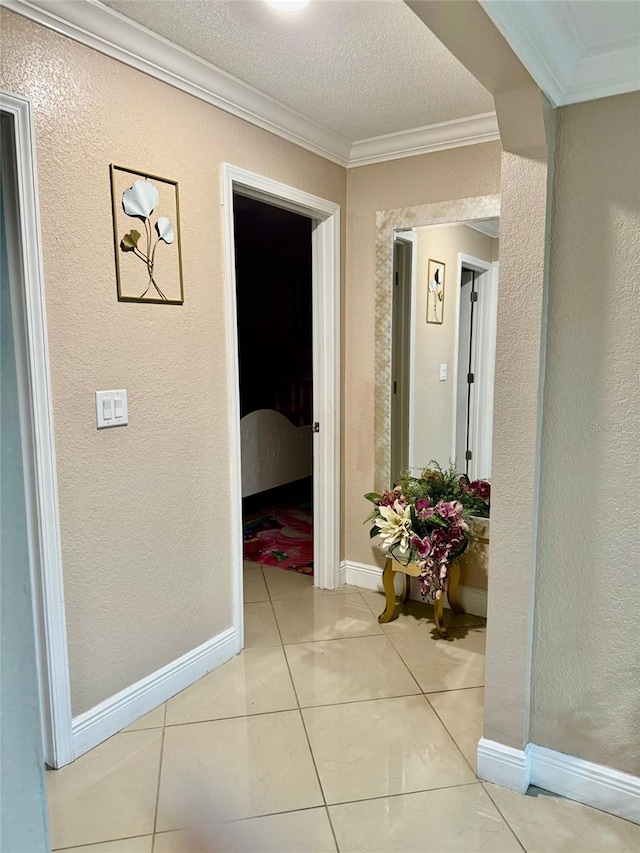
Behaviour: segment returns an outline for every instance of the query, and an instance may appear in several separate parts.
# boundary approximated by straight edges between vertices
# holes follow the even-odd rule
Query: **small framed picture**
[[[173,180],[111,164],[110,169],[117,290],[118,301],[181,305],[184,301],[180,233],[178,183]]]
[[[445,264],[429,258],[428,263],[427,302],[426,322],[434,324],[443,324],[443,316],[445,289]]]

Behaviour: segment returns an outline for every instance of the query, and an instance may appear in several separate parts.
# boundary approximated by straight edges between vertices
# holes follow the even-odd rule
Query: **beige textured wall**
[[[62,537],[73,712],[80,713],[227,628],[231,623],[231,545],[227,520],[229,497],[240,486],[230,482],[227,364],[220,163],[227,161],[344,204],[346,180],[343,168],[2,9],[2,87],[32,99],[35,117]],[[112,162],[179,180],[185,299],[183,307],[127,304],[116,302],[108,165]],[[94,391],[121,387],[129,389],[129,427],[99,432],[95,429]]]
[[[528,741],[533,599],[532,582],[536,532],[539,449],[539,417],[543,366],[539,351],[544,338],[545,278],[547,243],[548,166],[546,158],[537,160],[504,151],[502,158],[499,291],[494,394],[494,421],[492,455],[492,492],[485,700],[484,737],[521,750]]]
[[[492,260],[493,243],[497,241],[463,225],[424,226],[418,229],[417,280],[415,322],[415,386],[411,390],[413,405],[414,446],[409,461],[410,467],[425,467],[433,458],[444,467],[453,459],[453,407],[456,390],[455,362],[456,358],[456,330],[459,307],[460,284],[457,280],[458,254],[465,253],[489,262]],[[428,268],[429,258],[445,263],[445,291],[443,323],[439,325],[426,323]],[[442,362],[448,365],[448,377],[446,381],[439,381],[439,367]]]
[[[640,482],[640,113],[640,92],[567,107],[558,111],[555,205],[551,258],[538,548],[531,741],[640,776],[640,623],[637,615],[640,598]]]
[[[383,562],[379,550],[368,538],[368,530],[362,523],[367,514],[367,505],[362,496],[374,487],[375,285],[376,211],[498,193],[500,189],[500,143],[489,143],[408,158],[349,170],[348,177],[346,285],[344,311],[343,470],[343,555],[346,560],[371,564]]]

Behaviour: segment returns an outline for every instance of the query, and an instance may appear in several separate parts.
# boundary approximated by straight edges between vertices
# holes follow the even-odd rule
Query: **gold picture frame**
[[[110,176],[117,289],[117,301],[158,304],[182,305],[184,300],[180,226],[179,190],[177,181],[110,163]]]
[[[427,299],[426,322],[430,324],[442,325],[444,316],[445,280],[445,263],[429,258],[428,263],[427,290]]]

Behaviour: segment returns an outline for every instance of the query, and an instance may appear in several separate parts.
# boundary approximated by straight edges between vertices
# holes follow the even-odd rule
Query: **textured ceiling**
[[[281,14],[261,0],[104,0],[104,4],[249,84],[352,142],[362,139],[489,112],[494,109],[493,98],[449,52],[401,0],[313,0],[304,11],[294,14]]]

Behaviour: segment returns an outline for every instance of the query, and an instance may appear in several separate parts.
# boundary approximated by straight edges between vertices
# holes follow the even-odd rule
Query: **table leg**
[[[394,580],[394,573],[392,569],[392,562],[391,558],[387,558],[383,572],[382,580],[386,598],[386,606],[384,611],[379,615],[378,619],[379,623],[385,623],[394,619],[396,610],[396,598]]]
[[[458,595],[458,589],[460,577],[460,567],[457,560],[452,563],[450,568],[447,586],[447,592],[449,603],[453,612],[456,614],[461,614],[465,612],[459,602]]]
[[[411,591],[411,575],[404,573],[404,585],[402,599],[402,603],[406,603],[409,600]]]
[[[442,595],[439,599],[434,599],[434,619],[437,633],[442,637],[446,637],[447,631],[443,621],[444,597],[444,591]]]

